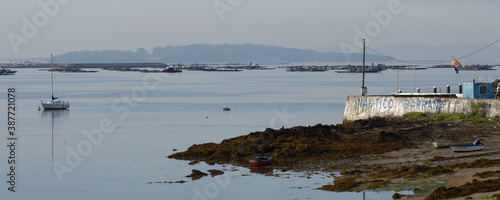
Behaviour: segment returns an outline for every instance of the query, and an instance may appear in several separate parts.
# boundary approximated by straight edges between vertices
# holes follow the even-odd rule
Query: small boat
[[[7,69],[0,69],[0,75],[13,75],[18,71],[15,71]]]
[[[232,110],[228,107],[226,107],[222,109],[224,110],[222,111],[228,111]]]
[[[475,151],[482,150],[482,148],[484,145],[480,140],[476,140],[472,143],[462,144],[454,145],[450,145],[453,151],[456,152],[462,152]]]
[[[258,166],[267,165],[273,162],[273,157],[271,156],[262,155],[260,156],[259,156],[251,160],[250,159],[250,164],[254,166]]]
[[[437,148],[444,148],[449,147],[451,143],[449,142],[451,141],[435,141],[434,143],[433,141],[433,146]]]
[[[163,70],[165,71],[162,72],[171,73],[179,73],[183,71],[178,68],[170,67],[167,68]]]

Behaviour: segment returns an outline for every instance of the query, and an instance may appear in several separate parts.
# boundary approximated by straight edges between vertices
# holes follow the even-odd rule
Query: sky
[[[61,54],[72,51],[97,50],[129,50],[134,52],[139,48],[144,48],[150,53],[154,47],[177,46],[202,43],[207,44],[263,44],[325,52],[360,51],[361,39],[365,38],[367,45],[372,48],[403,43],[411,43],[429,45],[464,44],[488,44],[500,38],[499,13],[500,1],[492,0],[309,0],[133,0],[32,0],[12,1],[2,0],[0,4],[0,58],[15,58],[48,57],[52,54]]]

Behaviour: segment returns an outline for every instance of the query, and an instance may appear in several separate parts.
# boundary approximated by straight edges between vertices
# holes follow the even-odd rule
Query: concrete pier
[[[367,119],[373,117],[400,117],[406,113],[411,112],[421,112],[429,115],[433,115],[441,113],[466,113],[471,111],[471,104],[483,102],[486,104],[485,112],[487,117],[500,116],[500,100],[496,99],[466,99],[454,97],[450,94],[444,95],[429,95],[423,94],[418,96],[407,96],[401,95],[395,96],[391,95],[381,96],[348,96],[347,98],[343,121],[346,122],[351,122],[360,119]]]

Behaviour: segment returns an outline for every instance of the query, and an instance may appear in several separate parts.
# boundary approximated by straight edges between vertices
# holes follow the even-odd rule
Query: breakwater
[[[500,100],[496,99],[469,99],[434,96],[427,96],[423,95],[419,96],[396,96],[389,95],[385,96],[348,96],[347,98],[343,121],[346,122],[351,122],[360,119],[368,119],[374,117],[399,117],[409,112],[421,112],[432,115],[443,113],[466,113],[471,111],[471,106],[475,103],[485,103],[485,116],[492,117],[500,115]]]

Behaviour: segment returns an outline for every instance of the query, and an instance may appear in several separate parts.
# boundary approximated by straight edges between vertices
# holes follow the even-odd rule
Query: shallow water
[[[363,193],[338,193],[315,190],[323,185],[332,183],[333,179],[329,174],[307,174],[303,172],[272,172],[280,177],[252,173],[246,168],[206,164],[188,165],[189,161],[181,161],[165,158],[175,150],[183,151],[193,144],[215,142],[271,127],[276,128],[306,125],[341,123],[346,96],[360,94],[361,74],[338,74],[333,71],[323,72],[287,72],[283,69],[259,71],[225,72],[207,72],[185,71],[180,74],[147,74],[135,72],[125,72],[101,71],[97,73],[55,73],[55,95],[72,103],[69,111],[38,111],[40,100],[50,98],[50,73],[34,69],[19,69],[15,76],[0,76],[4,105],[0,107],[2,121],[7,122],[7,88],[16,87],[16,192],[7,191],[9,176],[4,176],[0,190],[1,198],[12,199],[136,199],[147,197],[151,199],[248,199],[253,198],[276,199],[362,199]],[[488,81],[498,75],[498,71],[482,72],[461,72],[455,76],[447,69],[430,69],[422,71],[399,71],[400,80],[399,86],[404,92],[413,90],[414,84],[424,92],[430,92],[435,85],[444,91],[446,84],[469,82],[477,76]],[[389,94],[396,91],[396,71],[389,70],[378,74],[366,74],[366,84],[369,94]],[[205,171],[211,169],[225,170],[226,174],[213,178],[207,177],[194,181],[185,177],[194,169]],[[4,144],[0,149],[0,171],[9,174],[9,148]],[[390,199],[394,192],[367,191],[366,199]],[[8,131],[3,131],[0,137],[7,145]],[[2,130],[7,130],[7,123],[1,123]],[[231,111],[223,112],[222,107],[230,107]],[[186,183],[162,183],[182,180]]]

